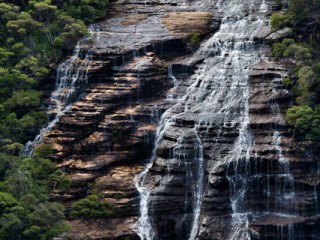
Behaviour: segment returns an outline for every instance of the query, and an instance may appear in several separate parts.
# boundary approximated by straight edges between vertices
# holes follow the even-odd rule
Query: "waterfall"
[[[195,56],[202,56],[204,60],[191,78],[192,83],[187,89],[185,95],[178,99],[177,103],[163,114],[156,138],[155,150],[161,143],[169,128],[177,128],[177,122],[181,119],[187,119],[194,122],[194,128],[183,130],[173,149],[172,158],[167,160],[168,165],[183,161],[187,164],[193,164],[195,171],[186,171],[187,178],[191,179],[191,186],[194,196],[185,200],[188,204],[192,200],[192,219],[188,235],[189,240],[196,239],[199,229],[200,216],[204,184],[205,168],[204,149],[202,143],[203,132],[199,128],[209,128],[214,125],[222,126],[217,130],[217,137],[223,126],[234,126],[238,131],[238,136],[234,144],[234,148],[225,160],[216,165],[229,163],[237,170],[237,165],[246,165],[249,161],[249,152],[253,141],[249,126],[249,96],[250,92],[248,72],[251,66],[264,58],[264,46],[255,44],[254,39],[260,29],[268,23],[264,14],[267,8],[264,1],[257,7],[254,1],[235,0],[219,1],[216,6],[225,13],[219,31],[201,45]],[[156,239],[152,221],[149,212],[150,196],[166,186],[170,180],[169,175],[163,178],[159,187],[151,187],[147,180],[148,173],[157,157],[155,152],[144,170],[137,178],[136,186],[140,194],[140,217],[134,228],[141,239]],[[239,181],[236,174],[236,179],[228,178],[232,186],[231,200],[233,215],[232,219],[233,231],[230,235],[230,239],[248,239],[250,235],[245,231],[248,220],[246,214],[241,209],[241,199],[244,195],[246,190],[246,180]],[[194,139],[194,159],[187,159],[185,153],[189,139]],[[171,71],[169,67],[169,75],[172,75]],[[215,165],[211,171],[215,170]]]
[[[198,174],[196,183],[194,185],[194,198],[193,203],[194,215],[192,225],[191,232],[189,236],[189,240],[192,240],[196,238],[199,228],[199,224],[201,209],[202,198],[203,192],[204,170],[203,146],[203,145],[198,133],[197,127],[196,125],[194,132],[196,139],[195,150],[199,149],[198,150],[198,157],[196,158],[198,161],[198,167],[197,174]]]
[[[140,215],[139,219],[136,223],[133,228],[142,240],[152,240],[155,234],[152,228],[151,223],[149,217],[148,207],[149,205],[149,198],[150,192],[148,188],[143,186],[143,181],[144,177],[150,169],[152,166],[152,161],[145,166],[145,170],[135,177],[135,186],[137,189],[140,195]]]
[[[285,207],[290,209],[288,210],[292,210],[293,206],[293,202],[295,195],[293,177],[290,171],[290,167],[288,159],[284,155],[282,147],[282,138],[281,133],[279,127],[275,126],[274,129],[272,138],[274,147],[275,147],[277,159],[278,159],[279,169],[277,178],[277,187],[276,191],[279,197],[278,198],[279,203],[286,206],[280,207],[279,210],[283,212]],[[272,101],[271,106],[272,111],[273,115],[279,115],[282,121],[283,121],[279,106],[276,101]]]
[[[36,146],[37,146],[41,143],[43,138],[55,125],[59,120],[62,115],[69,110],[72,104],[77,98],[81,93],[86,85],[88,80],[88,72],[90,68],[92,61],[92,55],[89,50],[84,52],[81,48],[81,42],[89,39],[93,35],[94,31],[92,24],[89,28],[89,36],[76,44],[75,48],[71,57],[60,63],[57,69],[55,85],[54,91],[51,93],[50,100],[50,105],[47,110],[47,113],[49,117],[49,121],[46,126],[43,127],[33,141],[29,141],[25,146],[21,153],[23,155],[27,156],[31,156]]]
[[[249,122],[245,120],[242,125],[245,131],[240,131],[239,137],[232,155],[229,167],[229,173],[227,177],[229,181],[231,193],[230,194],[233,213],[231,222],[232,230],[228,239],[250,239],[254,234],[249,229],[249,220],[261,218],[268,216],[288,218],[294,218],[295,216],[290,214],[294,213],[293,202],[295,195],[293,177],[290,172],[289,162],[284,153],[282,146],[281,128],[275,123],[272,129],[271,143],[273,148],[274,156],[277,163],[277,172],[268,172],[272,170],[269,165],[266,173],[260,172],[257,168],[259,160],[256,156],[251,162],[250,155],[250,151],[254,146],[254,139],[246,142],[245,139],[250,139],[250,132],[247,127]],[[255,212],[251,206],[250,191],[250,187],[257,185],[263,190],[256,190],[258,194],[261,191],[267,200],[267,204]],[[278,117],[280,123],[284,121],[282,117],[278,103],[272,98],[270,105],[271,112],[274,117]],[[288,239],[292,239],[294,229],[292,224],[288,224],[286,231]],[[270,186],[270,179],[274,179],[276,185],[273,190]],[[283,232],[285,226],[281,226],[281,236],[285,236]],[[272,91],[276,97],[277,94],[276,86]],[[273,208],[269,209],[272,203]],[[278,78],[273,81],[277,82]],[[245,138],[241,136],[246,136]]]
[[[168,67],[168,76],[173,82],[174,87],[177,87],[178,83],[178,81],[174,75],[173,74],[172,66],[171,63]]]

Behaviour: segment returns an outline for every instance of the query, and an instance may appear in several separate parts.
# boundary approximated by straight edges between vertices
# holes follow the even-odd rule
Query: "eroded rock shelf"
[[[204,86],[200,83],[195,88],[200,94],[198,99],[186,99],[179,105],[188,90],[201,76],[201,70],[207,67],[206,59],[210,54],[210,64],[217,67],[219,63],[228,58],[227,54],[222,59],[213,57],[222,53],[198,51],[199,45],[189,39],[195,34],[205,43],[219,30],[223,13],[220,6],[222,1],[183,1],[176,0],[132,1],[125,0],[112,3],[109,18],[93,25],[91,39],[82,42],[81,49],[92,54],[92,62],[89,67],[87,88],[69,110],[64,113],[55,125],[43,138],[43,142],[52,145],[55,151],[52,157],[58,161],[59,165],[71,178],[72,184],[69,191],[55,190],[51,195],[52,200],[64,202],[68,208],[74,201],[94,193],[101,194],[105,200],[114,206],[115,215],[106,219],[70,220],[72,229],[65,235],[72,239],[140,239],[133,228],[140,216],[140,196],[135,184],[135,177],[142,172],[155,151],[154,161],[143,182],[151,189],[149,209],[150,220],[156,239],[180,240],[195,239],[247,239],[243,238],[229,238],[234,227],[235,210],[232,203],[233,180],[242,176],[252,178],[240,183],[250,186],[242,197],[246,202],[241,204],[241,213],[257,212],[248,218],[246,229],[251,239],[320,239],[319,196],[319,147],[310,143],[296,142],[291,136],[283,114],[291,99],[290,92],[283,87],[282,78],[291,74],[292,67],[289,63],[276,61],[271,56],[270,47],[266,45],[266,37],[271,35],[268,18],[273,8],[274,1],[265,1],[269,8],[265,9],[262,0],[251,1],[250,9],[255,9],[256,13],[246,12],[245,20],[255,25],[257,18],[263,16],[260,30],[254,33],[250,44],[261,52],[261,59],[247,67],[249,95],[247,99],[248,107],[245,118],[242,104],[238,109],[223,108],[229,102],[217,101],[215,108],[220,104],[223,110],[207,119],[201,115],[201,108],[187,111],[194,101],[206,101],[211,90],[219,87],[212,82]],[[254,140],[249,145],[245,162],[238,160],[245,167],[238,171],[235,163],[225,161],[237,144],[240,129],[247,116],[249,120],[246,128],[250,129],[250,138]],[[167,119],[173,116],[174,122],[167,127],[155,149],[156,132],[165,111]],[[285,200],[286,189],[277,194],[280,184],[294,191],[294,200],[291,204],[276,203]],[[200,211],[196,231],[192,225],[195,214],[195,203],[199,203]],[[195,182],[200,181],[196,173],[203,168],[203,188],[199,189]],[[234,111],[227,120],[223,113],[227,111]],[[221,68],[233,67],[232,62],[226,63]],[[196,198],[195,193],[202,193],[201,202]],[[304,153],[298,150],[302,145],[307,146]],[[192,238],[192,230],[196,232],[196,237]],[[230,82],[225,86],[230,87],[234,82]]]

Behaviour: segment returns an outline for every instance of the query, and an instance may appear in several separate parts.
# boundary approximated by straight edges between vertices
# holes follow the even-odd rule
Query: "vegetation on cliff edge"
[[[105,16],[108,0],[0,0],[0,239],[30,239],[34,240],[41,239],[51,239],[68,228],[64,220],[64,209],[62,205],[50,202],[48,196],[49,192],[56,188],[68,188],[70,183],[62,171],[55,169],[55,162],[49,159],[50,150],[47,145],[39,147],[32,158],[26,158],[17,155],[27,140],[31,140],[39,129],[47,120],[46,114],[40,110],[41,99],[42,95],[41,86],[45,86],[53,73],[54,68],[64,55],[68,53],[79,39],[87,34],[87,24]]]
[[[320,36],[319,32],[320,28],[320,0],[309,1],[307,0],[289,0],[288,4],[288,9],[282,12],[273,14],[271,18],[272,29],[277,30],[286,27],[291,27],[294,37],[282,39],[282,41],[273,44],[273,56],[280,57],[290,58],[294,60],[296,67],[295,72],[296,78],[292,79],[284,79],[285,85],[292,90],[294,97],[295,105],[289,108],[286,115],[289,124],[293,126],[295,137],[320,141],[320,43],[319,45]]]

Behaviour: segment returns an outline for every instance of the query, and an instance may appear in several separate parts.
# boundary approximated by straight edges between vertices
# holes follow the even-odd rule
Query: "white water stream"
[[[234,0],[224,1],[220,0],[217,4],[218,8],[224,12],[220,30],[204,43],[200,47],[196,55],[205,59],[203,63],[192,77],[193,82],[187,90],[185,95],[171,108],[162,116],[156,139],[155,149],[159,146],[166,131],[175,125],[177,119],[193,119],[195,127],[187,131],[179,137],[173,152],[173,157],[183,161],[175,151],[186,147],[184,139],[193,135],[195,140],[195,151],[197,166],[197,172],[192,174],[194,192],[192,213],[193,217],[188,240],[196,239],[199,229],[200,216],[202,201],[204,170],[203,148],[199,126],[219,125],[223,126],[228,125],[235,126],[240,134],[235,142],[232,154],[225,162],[238,162],[249,158],[249,150],[253,142],[249,127],[249,96],[250,90],[248,80],[248,73],[250,66],[264,59],[264,51],[254,44],[254,38],[266,23],[267,19],[264,14],[269,8],[263,0],[259,6],[252,1],[244,0]],[[149,188],[145,179],[156,157],[155,153],[144,171],[136,179],[136,185],[141,197],[140,206],[140,217],[134,228],[142,240],[156,239],[149,213],[150,192],[157,190]],[[246,213],[242,214],[238,202],[245,190],[244,181],[240,185],[235,184],[231,194],[233,215],[233,231],[230,235],[230,239],[244,239],[249,238],[246,228],[247,220]],[[163,178],[161,185],[165,185]]]
[[[83,52],[80,46],[80,42],[78,42],[75,48],[72,56],[68,58],[64,61],[60,63],[57,69],[56,77],[55,88],[50,97],[50,105],[47,111],[48,116],[53,115],[53,119],[50,119],[46,126],[43,127],[33,141],[29,141],[25,146],[21,153],[23,155],[27,156],[31,156],[35,148],[41,143],[44,136],[53,128],[60,118],[65,112],[69,110],[72,104],[81,93],[82,88],[86,85],[88,78],[88,72],[90,68],[92,61],[92,56],[90,52],[86,50],[84,57],[82,56]],[[94,31],[93,27],[91,25],[89,28],[89,36],[83,40],[85,41],[93,35]]]

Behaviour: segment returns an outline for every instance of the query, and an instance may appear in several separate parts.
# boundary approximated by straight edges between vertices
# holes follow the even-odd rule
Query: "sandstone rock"
[[[186,89],[197,80],[197,76],[188,77],[198,69],[205,68],[204,57],[207,53],[199,52],[188,55],[187,40],[191,33],[213,34],[219,26],[221,13],[214,11],[215,1],[154,0],[146,2],[142,0],[112,2],[111,17],[93,25],[92,43],[88,41],[80,47],[93,53],[93,62],[89,69],[88,88],[74,105],[61,118],[54,128],[44,138],[44,142],[52,145],[55,151],[53,157],[71,179],[72,187],[66,191],[56,189],[51,195],[53,200],[63,201],[67,207],[77,200],[93,193],[98,194],[114,206],[115,216],[105,219],[70,219],[71,229],[66,235],[66,239],[139,239],[132,227],[139,215],[139,195],[135,185],[135,176],[142,172],[153,151],[155,136],[161,115],[184,95]],[[156,150],[155,162],[145,178],[145,186],[151,189],[149,211],[154,229],[160,239],[188,239],[193,218],[193,211],[198,178],[197,170],[203,167],[204,177],[203,199],[200,214],[198,239],[227,239],[231,227],[232,209],[230,197],[231,187],[230,180],[236,173],[228,158],[233,151],[241,120],[236,111],[227,120],[222,111],[232,111],[226,101],[217,103],[220,107],[227,106],[219,113],[207,116],[200,113],[203,108],[217,108],[218,106],[203,105],[193,108],[187,101],[165,113],[165,118],[175,116],[169,127],[164,131],[163,139]],[[311,228],[319,225],[319,220],[310,216],[318,207],[319,176],[315,169],[319,157],[309,155],[311,148],[320,150],[319,146],[303,143],[299,144],[291,137],[283,117],[290,95],[283,87],[282,77],[290,74],[290,65],[272,61],[269,49],[265,46],[263,52],[269,58],[250,66],[249,125],[254,143],[248,150],[248,171],[256,173],[249,182],[253,187],[247,195],[248,201],[247,208],[257,212],[269,203],[262,186],[268,185],[273,192],[281,181],[278,174],[282,167],[279,163],[279,147],[290,163],[290,170],[294,178],[297,196],[293,206],[301,212],[301,216],[258,216],[249,222],[250,231],[263,239],[276,239],[280,227],[308,225],[305,236],[312,236]],[[264,23],[263,28],[253,36],[253,41],[261,43],[267,35],[270,42],[285,37],[289,30],[270,34],[268,23]],[[207,90],[218,86],[201,86],[201,78],[196,88],[199,94],[196,101],[200,102],[210,97]],[[280,130],[281,142],[276,146],[274,132],[275,127]],[[302,145],[308,146],[305,154],[296,154]],[[270,203],[269,211],[278,211],[280,207]],[[261,3],[254,0],[253,8],[259,10]],[[259,14],[267,14],[264,9],[251,19],[257,19]],[[270,7],[268,11],[274,6],[274,1],[267,1]],[[221,64],[218,58],[209,64]],[[204,165],[199,165],[201,151]],[[227,69],[232,75],[232,70],[225,66],[220,67]],[[177,147],[177,143],[183,143],[183,147]],[[242,95],[233,97],[241,100]],[[194,131],[197,126],[197,136]]]
[[[66,234],[72,239],[119,239],[124,238],[137,239],[136,235],[131,228],[139,212],[139,196],[135,186],[134,179],[137,174],[142,171],[144,162],[151,154],[157,124],[163,111],[171,105],[173,100],[166,100],[165,93],[173,84],[172,79],[167,77],[167,68],[172,58],[185,52],[183,42],[194,28],[201,29],[202,33],[206,33],[209,26],[211,15],[207,12],[199,12],[191,6],[187,8],[175,7],[173,13],[169,2],[151,6],[137,5],[132,2],[126,6],[122,6],[120,2],[114,4],[128,13],[120,14],[94,25],[93,30],[93,42],[84,43],[81,48],[89,48],[93,55],[93,61],[89,69],[89,82],[87,91],[82,96],[60,119],[58,123],[44,138],[44,142],[54,145],[55,153],[53,157],[59,160],[59,166],[68,174],[72,182],[71,189],[67,191],[55,190],[51,195],[52,199],[63,201],[69,206],[72,202],[89,194],[101,194],[107,202],[113,205],[117,217],[108,219],[94,220],[71,220],[71,230]],[[170,12],[166,14],[158,10],[163,7]],[[136,14],[136,9],[140,9],[141,14]],[[172,21],[181,18],[178,22]]]
[[[76,240],[80,239],[87,240],[97,240],[99,239],[114,240],[122,238],[127,238],[133,240],[138,240],[138,237],[131,237],[133,234],[132,226],[136,219],[131,217],[132,218],[118,218],[108,219],[86,220],[74,220],[70,222],[71,226],[71,230],[67,233],[65,238],[61,239],[69,239]]]
[[[292,37],[293,33],[292,29],[287,27],[285,28],[272,33],[268,36],[266,38],[267,41],[271,43],[278,42],[284,38]]]
[[[197,33],[196,32],[201,34],[205,33],[209,31],[209,25],[212,20],[212,13],[208,12],[172,12],[168,13],[162,17],[162,22],[170,32],[173,36],[180,37],[186,37],[193,33]]]

